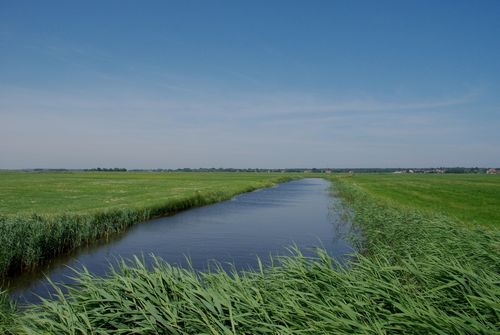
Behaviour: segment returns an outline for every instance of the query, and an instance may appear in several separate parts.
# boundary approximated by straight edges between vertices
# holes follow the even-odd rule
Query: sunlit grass
[[[376,197],[394,204],[419,209],[424,211],[441,213],[455,218],[468,225],[482,225],[492,227],[500,227],[500,175],[468,174],[356,174],[346,177],[345,181],[352,183]]]
[[[0,171],[0,215],[25,214],[51,215],[69,212],[83,214],[113,209],[139,209],[151,206],[160,206],[171,200],[193,196],[200,192],[205,193],[232,193],[280,178],[283,174],[277,173],[193,173],[173,172],[169,173],[147,172],[28,172]]]

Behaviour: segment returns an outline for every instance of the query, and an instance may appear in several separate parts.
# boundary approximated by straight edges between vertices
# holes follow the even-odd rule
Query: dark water
[[[84,266],[92,273],[105,276],[110,263],[114,263],[118,257],[130,258],[134,255],[144,255],[145,261],[152,261],[148,254],[155,254],[170,263],[187,266],[186,256],[190,259],[193,267],[198,270],[206,269],[212,259],[224,264],[233,263],[239,270],[257,266],[257,256],[263,259],[269,259],[269,254],[278,255],[288,254],[287,247],[294,243],[307,253],[311,253],[314,247],[322,246],[333,256],[341,260],[354,250],[345,239],[350,227],[349,223],[344,221],[338,207],[338,200],[330,195],[330,183],[323,179],[309,178],[278,185],[274,187],[240,195],[228,201],[179,213],[173,216],[155,219],[145,223],[136,225],[114,240],[81,249],[57,259],[51,264],[37,273],[26,273],[11,280],[11,296],[20,302],[37,302],[37,295],[48,296],[50,290],[45,275],[55,282],[72,283],[68,276],[73,276],[74,272],[69,267],[78,269]]]

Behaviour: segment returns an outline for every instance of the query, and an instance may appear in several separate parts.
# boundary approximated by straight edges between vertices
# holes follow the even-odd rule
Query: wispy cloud
[[[478,91],[471,91],[458,96],[435,99],[424,99],[420,101],[404,101],[400,100],[394,101],[361,98],[363,99],[340,100],[334,101],[330,98],[315,96],[308,94],[277,94],[240,96],[233,100],[225,98],[218,99],[212,107],[219,111],[218,117],[260,124],[284,125],[299,124],[308,124],[326,122],[341,122],[347,120],[358,121],[362,119],[382,119],[390,117],[404,117],[411,118],[416,114],[433,114],[448,113],[454,110],[458,110],[477,100],[480,95]]]
[[[328,97],[296,93],[240,94],[199,95],[188,91],[181,96],[150,92],[125,85],[119,90],[108,89],[56,91],[52,89],[31,89],[17,86],[0,85],[0,155],[18,163],[3,167],[28,167],[22,163],[37,158],[36,166],[67,166],[64,159],[70,159],[74,167],[105,165],[122,165],[128,167],[237,166],[337,166],[341,163],[345,166],[381,166],[395,164],[396,158],[390,161],[370,156],[372,152],[382,153],[390,151],[399,158],[406,157],[404,163],[410,166],[412,157],[405,154],[410,147],[417,151],[420,146],[427,147],[427,153],[418,154],[424,165],[429,161],[422,160],[425,155],[438,157],[438,153],[464,142],[475,143],[473,139],[465,140],[463,135],[472,129],[467,120],[442,111],[463,107],[480,98],[480,94],[473,91],[457,96],[438,99],[423,99],[419,102],[382,100],[361,98],[337,102]],[[76,149],[80,155],[72,154]]]
[[[211,117],[222,121],[239,120],[245,121],[252,120],[261,122],[323,120],[338,120],[344,118],[357,118],[363,115],[376,116],[418,111],[430,111],[435,113],[450,107],[458,107],[469,104],[477,99],[480,94],[476,91],[467,92],[459,96],[433,100],[429,99],[420,101],[393,101],[370,99],[363,99],[333,102],[326,98],[306,94],[302,95],[294,93],[262,94],[225,94],[199,96],[197,90],[182,86],[163,84],[157,84],[158,87],[188,93],[182,96],[164,96],[161,92],[151,93],[131,87],[123,87],[119,90],[108,89],[108,91],[96,90],[59,91],[35,89],[5,85],[1,86],[0,97],[0,110],[21,113],[26,113],[42,111],[51,113],[96,112],[128,114],[139,111],[146,113],[164,113],[173,116],[194,115]],[[415,113],[405,113],[411,117]]]

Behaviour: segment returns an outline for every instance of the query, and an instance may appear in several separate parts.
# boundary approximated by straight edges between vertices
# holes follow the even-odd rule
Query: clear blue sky
[[[500,166],[500,1],[131,1],[0,1],[0,168],[60,167],[79,168],[102,166],[135,168],[220,167],[367,167]]]

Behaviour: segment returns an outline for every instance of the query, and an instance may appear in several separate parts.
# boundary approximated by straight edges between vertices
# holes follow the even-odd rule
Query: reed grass
[[[447,217],[390,205],[370,196],[353,184],[337,181],[336,190],[350,206],[356,223],[363,228],[363,249],[347,267],[339,265],[321,249],[314,258],[306,258],[295,248],[290,256],[277,258],[272,266],[253,271],[227,273],[221,270],[203,273],[171,266],[157,259],[153,269],[147,269],[139,258],[131,263],[124,261],[105,278],[98,278],[86,272],[78,274],[79,286],[69,288],[69,293],[30,307],[12,318],[12,311],[4,312],[4,319],[11,323],[3,328],[17,334],[498,334],[500,329],[500,237],[498,231],[480,228],[470,229]]]

